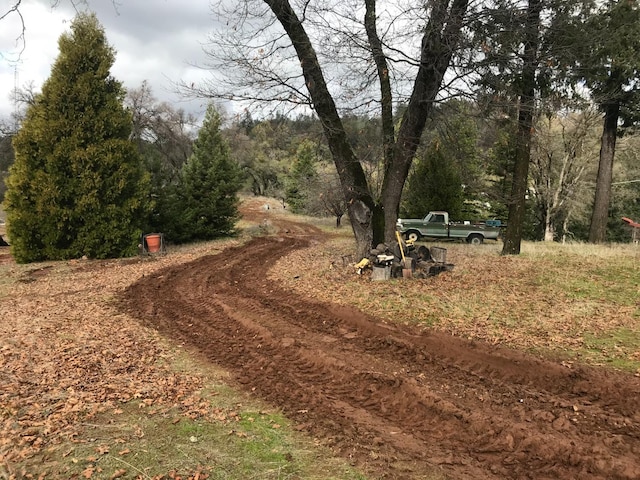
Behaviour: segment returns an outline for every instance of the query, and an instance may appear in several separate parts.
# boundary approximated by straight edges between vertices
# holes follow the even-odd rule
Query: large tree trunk
[[[314,108],[319,118],[333,158],[347,204],[347,208],[356,240],[358,256],[366,256],[374,241],[373,227],[380,217],[382,209],[372,198],[364,171],[349,142],[334,101],[329,91],[315,51],[303,26],[287,0],[265,0],[283,27],[292,43],[298,57]]]
[[[611,194],[611,188],[613,172],[613,166],[617,134],[617,127],[620,111],[620,104],[616,102],[604,105],[604,120],[603,131],[601,139],[601,145],[594,203],[589,235],[589,242],[594,243],[603,243],[606,239],[606,232]]]
[[[384,211],[384,238],[388,241],[395,239],[395,225],[398,215],[402,191],[428,118],[432,112],[436,97],[441,88],[443,78],[460,39],[462,26],[468,6],[468,0],[440,0],[434,4],[429,22],[422,40],[420,65],[408,106],[400,125],[391,163],[385,173],[382,192],[382,203]]]
[[[517,132],[512,190],[509,205],[508,224],[505,234],[502,254],[520,254],[523,228],[526,215],[526,195],[528,183],[528,176],[531,153],[531,143],[535,104],[535,96],[537,61],[537,53],[539,41],[540,16],[542,7],[541,0],[529,0],[528,8],[523,57],[523,64]]]
[[[371,247],[384,240],[390,241],[395,239],[395,223],[397,218],[402,190],[428,117],[433,108],[433,103],[441,87],[443,78],[460,37],[462,22],[467,10],[468,0],[435,0],[432,7],[431,16],[422,41],[420,65],[412,94],[398,133],[398,140],[394,142],[392,114],[392,101],[388,67],[376,29],[375,0],[365,0],[365,26],[373,59],[376,64],[381,89],[384,159],[385,165],[381,203],[377,203],[373,198],[362,167],[349,143],[334,101],[327,87],[316,53],[302,24],[287,0],[264,0],[283,27],[296,51],[314,108],[321,122],[341,183],[358,248],[358,255],[366,256]]]

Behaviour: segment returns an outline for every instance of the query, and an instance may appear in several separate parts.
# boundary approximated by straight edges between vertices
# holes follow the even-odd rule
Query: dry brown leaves
[[[75,261],[23,266],[12,264],[4,266],[6,276],[17,278],[0,304],[0,478],[31,478],[27,472],[13,472],[11,466],[42,452],[61,457],[70,454],[59,450],[80,435],[84,424],[100,414],[118,415],[124,402],[134,402],[149,416],[178,408],[182,415],[192,418],[206,418],[212,421],[227,421],[225,413],[211,407],[202,395],[203,379],[196,375],[176,372],[170,364],[175,354],[154,332],[143,327],[137,321],[118,312],[115,303],[116,294],[134,281],[172,263],[184,262],[213,251],[211,245],[184,250],[165,257],[107,261]],[[82,473],[85,478],[92,478],[98,467],[90,466]],[[197,472],[183,478],[205,478],[204,473]],[[110,478],[121,478],[125,472],[116,470]],[[169,472],[168,478],[181,478],[176,472]]]

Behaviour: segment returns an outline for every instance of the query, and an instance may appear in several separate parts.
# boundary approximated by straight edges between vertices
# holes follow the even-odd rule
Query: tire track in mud
[[[212,361],[229,370],[239,385],[280,408],[305,431],[324,439],[336,450],[380,478],[421,478],[436,467],[452,478],[561,478],[628,479],[640,477],[640,379],[630,376],[586,368],[575,370],[515,352],[467,342],[439,333],[388,324],[350,308],[317,302],[285,290],[266,278],[270,264],[295,249],[306,248],[319,233],[303,226],[287,224],[286,229],[294,234],[253,239],[249,244],[179,266],[168,268],[129,287],[124,296],[122,308],[168,337],[195,347]]]

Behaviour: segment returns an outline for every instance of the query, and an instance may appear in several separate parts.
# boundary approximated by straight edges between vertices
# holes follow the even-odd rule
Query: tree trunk
[[[306,85],[312,100],[312,105],[319,118],[338,173],[357,245],[357,255],[366,257],[373,244],[374,238],[373,224],[380,214],[375,212],[381,209],[372,198],[364,171],[349,142],[334,101],[329,91],[315,51],[303,26],[287,0],[264,0],[281,24],[291,41],[300,62]]]
[[[589,234],[589,243],[603,243],[606,239],[606,232],[611,194],[611,188],[613,172],[613,166],[617,134],[617,127],[620,111],[620,104],[616,102],[604,105],[604,120],[603,131],[601,139],[601,145],[594,203]]]
[[[520,97],[512,190],[509,202],[508,224],[505,234],[502,255],[520,254],[523,228],[526,215],[526,197],[531,149],[531,143],[535,103],[535,96],[537,61],[537,53],[539,42],[540,15],[542,7],[541,0],[529,0],[527,18],[523,57],[522,86]]]
[[[395,134],[393,114],[393,99],[387,59],[384,53],[382,42],[378,35],[377,30],[376,0],[365,0],[365,5],[366,9],[364,23],[371,52],[374,61],[376,65],[377,75],[380,85],[382,138],[383,146],[384,167],[383,171],[386,172],[392,160],[395,138]]]
[[[288,0],[264,0],[281,24],[292,43],[298,57],[312,102],[312,106],[320,119],[340,180],[357,245],[358,255],[366,257],[373,246],[386,240],[391,241],[395,239],[395,226],[403,187],[428,117],[433,108],[433,103],[441,87],[443,78],[460,38],[462,25],[469,0],[435,0],[422,42],[420,64],[409,104],[401,123],[397,141],[393,142],[392,103],[389,74],[381,43],[375,28],[375,0],[366,0],[365,26],[372,55],[376,65],[381,88],[385,165],[381,203],[375,201],[369,188],[364,171],[349,142],[334,101],[328,89],[315,51],[301,21],[297,17]]]
[[[547,215],[545,222],[544,241],[547,242],[553,242],[555,234],[553,225],[552,224],[549,216]]]
[[[436,97],[441,88],[443,79],[461,35],[461,29],[468,6],[468,0],[453,0],[449,9],[449,0],[441,0],[434,4],[430,20],[422,40],[420,65],[407,109],[401,121],[392,161],[385,173],[382,191],[382,203],[384,211],[384,238],[388,243],[395,238],[395,225],[398,215],[402,191],[428,118],[432,111]]]
[[[571,217],[572,212],[572,208],[570,208],[567,212],[563,220],[562,233],[562,244],[565,244],[567,239],[569,221]]]

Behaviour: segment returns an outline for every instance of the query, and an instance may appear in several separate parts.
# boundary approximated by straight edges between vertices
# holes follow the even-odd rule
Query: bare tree
[[[10,18],[15,17],[19,25],[18,29],[19,33],[16,42],[20,46],[20,50],[18,54],[18,58],[21,55],[25,47],[25,34],[26,28],[25,21],[20,9],[22,1],[20,0],[15,0],[7,6],[0,7],[0,21],[6,21]],[[1,53],[0,56],[4,56]]]
[[[373,244],[393,239],[402,189],[427,120],[443,84],[443,80],[464,31],[464,22],[470,0],[439,0],[407,2],[384,2],[384,9],[378,12],[376,0],[349,0],[320,2],[279,0],[243,0],[227,8],[228,2],[217,0],[213,8],[228,24],[228,30],[216,32],[207,48],[215,71],[224,71],[225,77],[213,77],[208,84],[197,86],[183,86],[193,94],[244,101],[254,104],[288,106],[292,109],[311,108],[319,118],[336,167],[360,254],[365,254]],[[373,195],[362,165],[349,141],[341,115],[348,112],[374,112],[382,118],[383,168],[382,190],[379,197]],[[406,108],[398,127],[393,120],[394,106],[404,103]]]
[[[18,60],[24,51],[26,46],[26,32],[27,26],[21,10],[22,0],[14,0],[8,4],[10,5],[0,7],[0,21],[16,21],[18,25],[17,31],[19,32],[16,39],[15,39],[18,50],[16,54]],[[88,7],[88,0],[68,0],[72,7],[78,12],[83,7]],[[60,4],[62,0],[50,0],[51,8],[55,8]],[[116,1],[113,0],[114,9],[117,7]],[[0,57],[2,57],[3,53],[0,53]]]
[[[598,114],[591,109],[580,113],[566,112],[559,114],[551,113],[542,117],[537,123],[532,147],[531,180],[532,185],[530,189],[538,205],[544,232],[544,241],[553,241],[558,233],[563,239],[566,234],[566,228],[577,203],[588,204],[590,199],[584,197],[584,193],[593,193],[591,188],[587,188],[587,174],[597,155],[597,141],[594,133],[600,120]],[[558,226],[563,232],[555,232]]]
[[[192,151],[192,145],[195,133],[196,118],[179,109],[177,110],[167,103],[158,101],[147,82],[143,81],[140,88],[127,91],[126,102],[125,102],[132,114],[133,125],[131,139],[136,142],[141,150],[147,145],[153,146],[154,150],[162,157],[165,172],[169,175],[170,179],[175,176],[183,164],[189,157]]]

